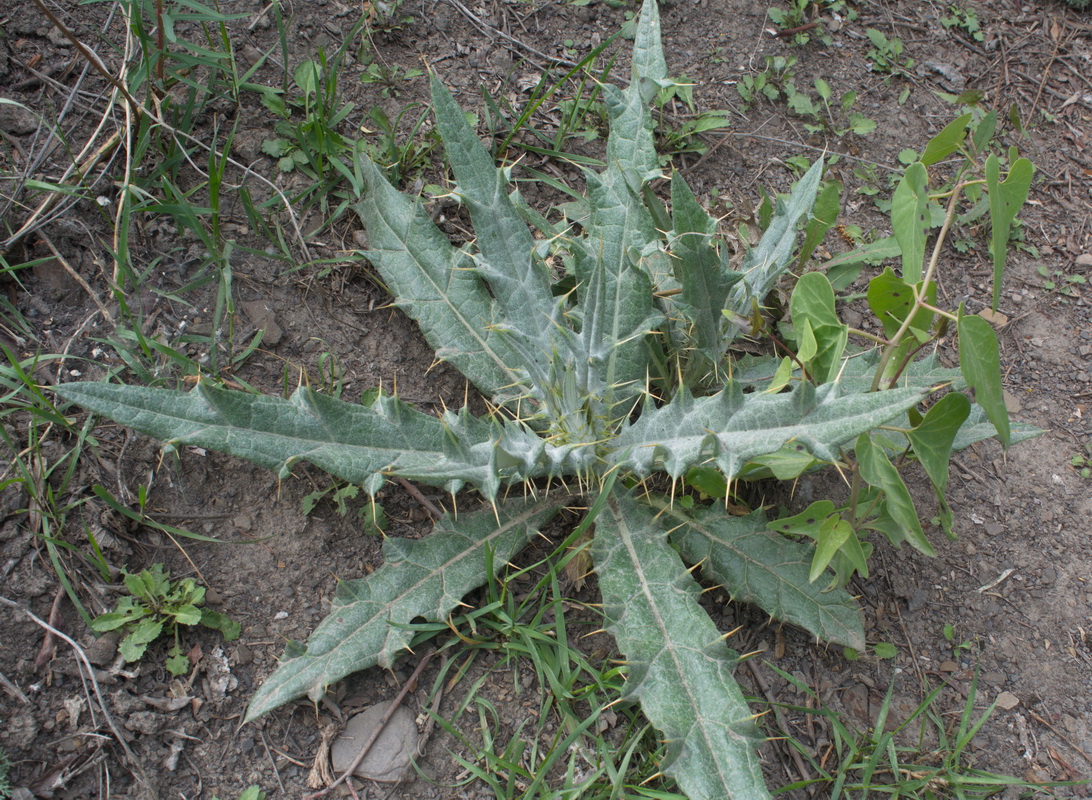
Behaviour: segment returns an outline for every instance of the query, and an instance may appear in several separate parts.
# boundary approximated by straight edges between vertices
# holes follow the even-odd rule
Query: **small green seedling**
[[[340,103],[337,77],[339,64],[328,61],[320,50],[318,61],[307,60],[298,65],[293,74],[293,82],[298,93],[290,97],[280,90],[266,87],[261,88],[261,102],[282,119],[273,126],[277,136],[263,142],[262,151],[275,158],[282,172],[300,171],[318,181],[335,180],[343,165],[342,159],[352,156],[353,144],[336,130],[354,109],[354,103]]]
[[[770,7],[767,11],[769,17],[780,29],[780,35],[788,41],[796,45],[804,45],[810,42],[813,38],[823,44],[828,46],[832,43],[832,39],[824,30],[821,24],[812,25],[813,20],[809,20],[808,10],[813,4],[813,0],[788,0],[788,8]]]
[[[747,74],[743,75],[736,84],[737,92],[747,107],[761,96],[775,102],[786,90],[785,86],[791,86],[797,61],[794,56],[767,56],[765,60],[766,66],[762,72],[753,75]]]
[[[382,2],[369,2],[364,4],[365,14],[360,33],[360,47],[358,51],[358,60],[363,61],[375,48],[375,39],[393,36],[404,27],[414,24],[416,18],[401,8],[406,0],[382,0]]]
[[[157,563],[137,574],[123,573],[123,580],[130,594],[121,598],[114,611],[97,616],[91,623],[92,630],[101,633],[124,628],[125,635],[120,644],[119,651],[127,663],[137,661],[143,657],[148,646],[164,634],[172,635],[173,641],[166,662],[167,670],[176,676],[186,674],[190,667],[190,659],[182,652],[179,627],[200,625],[220,631],[227,642],[239,637],[240,626],[225,615],[209,609],[200,608],[205,599],[205,588],[197,586],[194,579],[188,578],[172,581],[162,563]]]
[[[800,116],[810,118],[814,122],[802,124],[806,131],[813,134],[827,132],[839,137],[851,132],[862,136],[872,132],[876,126],[875,120],[866,117],[859,112],[852,110],[857,98],[856,91],[847,91],[832,105],[834,99],[833,90],[827,81],[821,78],[815,78],[814,85],[818,98],[818,102],[804,92],[797,90],[791,82],[786,85],[785,94],[790,109]]]
[[[684,76],[671,80],[668,86],[661,88],[655,100],[659,112],[656,130],[659,142],[661,166],[670,164],[672,156],[684,153],[706,153],[707,147],[701,139],[701,134],[711,131],[727,129],[730,125],[729,112],[723,108],[697,113],[693,93],[694,84]],[[681,102],[690,113],[689,117],[676,124],[670,122],[666,113],[667,107],[675,101]]]
[[[239,795],[238,800],[266,800],[267,794],[261,790],[259,786],[255,785],[251,785]],[[219,800],[219,798],[214,796],[213,800]]]
[[[375,84],[381,86],[381,96],[385,98],[398,95],[399,83],[407,83],[423,76],[426,72],[419,68],[402,68],[397,65],[387,66],[378,62],[372,62],[366,68],[360,79],[363,84]]]
[[[952,645],[953,653],[957,657],[962,653],[971,653],[975,648],[975,642],[970,640],[956,641],[956,633],[955,626],[950,623],[946,623],[943,628],[943,635],[946,641]]]
[[[340,485],[332,485],[324,489],[317,490],[305,496],[302,501],[302,510],[305,515],[310,515],[322,499],[328,496],[340,517],[346,517],[349,513],[348,501],[356,498],[360,492],[360,487],[354,484],[345,483]],[[364,524],[366,531],[380,533],[388,526],[388,518],[382,505],[377,502],[373,501],[361,507],[358,513],[359,518]]]
[[[1075,286],[1084,285],[1088,282],[1084,275],[1076,274],[1069,274],[1061,270],[1052,270],[1044,265],[1039,265],[1036,270],[1044,279],[1043,286],[1047,291],[1054,292],[1070,297],[1076,296]]]
[[[356,143],[357,152],[364,152],[382,167],[388,179],[398,186],[409,181],[429,165],[431,153],[440,141],[434,129],[423,133],[423,127],[428,111],[428,107],[415,103],[411,103],[402,108],[393,120],[377,105],[369,111],[367,124],[371,126],[373,135]],[[408,132],[400,133],[404,119],[408,121]]]
[[[973,10],[965,9],[953,4],[949,6],[948,14],[940,18],[940,22],[945,28],[950,30],[954,29],[963,31],[968,36],[976,42],[983,42],[985,37],[976,14]]]
[[[1081,478],[1086,479],[1092,478],[1092,443],[1085,445],[1083,454],[1077,454],[1073,456],[1070,463],[1073,468]]]
[[[896,657],[898,651],[894,644],[887,642],[878,642],[870,646],[875,657],[882,660],[888,660]],[[858,661],[861,657],[861,652],[852,647],[845,647],[842,652],[844,658],[848,661]]]
[[[904,57],[905,46],[901,39],[897,37],[888,38],[884,33],[875,29],[867,29],[866,34],[873,47],[866,54],[870,61],[872,71],[889,75],[908,71],[913,68],[915,62],[910,57]]]

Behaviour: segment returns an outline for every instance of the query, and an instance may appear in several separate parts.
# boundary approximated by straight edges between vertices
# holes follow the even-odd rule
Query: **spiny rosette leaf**
[[[652,293],[657,273],[670,271],[654,221],[641,196],[644,183],[659,175],[648,103],[667,76],[660,39],[658,9],[655,3],[646,3],[639,22],[634,47],[632,82],[624,91],[608,84],[601,87],[611,126],[607,144],[607,170],[601,174],[585,171],[588,188],[589,216],[585,237],[571,241],[579,305],[574,317],[579,327],[573,361],[582,393],[601,399],[608,413],[628,405],[644,386],[648,362],[647,333],[657,328],[663,318],[653,304]]]
[[[742,317],[750,316],[754,299],[761,303],[777,281],[791,265],[797,238],[797,227],[812,209],[824,169],[824,162],[820,158],[799,181],[787,199],[778,199],[774,213],[769,224],[757,245],[749,251],[741,268],[743,278],[731,288],[728,303],[729,310]]]
[[[433,73],[431,83],[434,113],[445,149],[457,182],[456,194],[469,210],[475,231],[478,251],[473,257],[478,274],[487,281],[500,314],[498,320],[507,334],[518,338],[524,365],[539,385],[544,384],[552,350],[551,344],[560,316],[559,305],[552,297],[549,272],[536,251],[536,244],[529,228],[507,195],[505,178],[468,123],[464,114],[437,75]]]
[[[714,244],[717,221],[706,213],[679,172],[675,172],[671,181],[673,245],[670,251],[674,275],[680,289],[674,303],[681,321],[677,335],[685,342],[684,350],[697,360],[699,368],[716,376],[723,355],[725,343],[723,333],[726,323],[723,313],[731,287],[741,279],[743,274],[725,268],[724,257]]]
[[[366,227],[369,249],[365,255],[375,265],[396,301],[417,323],[439,358],[451,362],[483,393],[500,401],[529,394],[528,377],[518,353],[503,334],[507,321],[475,269],[472,254],[453,246],[435,225],[419,201],[410,198],[393,188],[371,160],[362,155],[359,162],[368,187],[365,197],[353,207]]]
[[[172,445],[194,445],[240,457],[287,475],[294,463],[305,460],[338,477],[376,493],[390,474],[455,491],[468,483],[492,499],[502,483],[565,473],[570,450],[555,448],[515,422],[477,419],[464,410],[438,418],[422,413],[398,399],[381,393],[368,405],[348,403],[301,387],[289,399],[225,390],[203,381],[189,394],[151,388],[86,382],[55,387],[58,395]]]
[[[649,502],[659,515],[660,524],[670,530],[670,540],[688,563],[700,564],[703,576],[723,587],[734,601],[757,605],[774,618],[800,626],[822,640],[863,650],[866,645],[860,608],[848,593],[840,589],[826,591],[819,583],[808,580],[813,548],[769,530],[765,514],[760,511],[744,517],[728,516],[715,507],[687,509],[660,499]]]
[[[840,458],[841,448],[861,434],[888,421],[920,402],[926,393],[910,387],[882,392],[857,395],[842,395],[836,383],[816,388],[808,383],[800,383],[791,392],[774,394],[762,393],[744,394],[737,382],[731,380],[719,394],[696,399],[683,388],[667,405],[657,408],[648,403],[637,421],[623,430],[613,443],[615,463],[644,477],[659,469],[676,479],[691,467],[713,462],[729,480],[737,475],[750,459],[775,452],[791,441],[802,451],[806,450],[817,459],[832,462]]]
[[[768,797],[755,749],[762,739],[732,672],[738,660],[697,600],[701,590],[669,543],[664,523],[654,510],[625,494],[612,494],[597,521],[592,553],[609,628],[629,666],[626,695],[639,700],[646,716],[661,733],[668,747],[662,770],[673,777],[691,800],[716,799],[760,800]]]
[[[492,508],[454,517],[446,514],[438,521],[432,533],[424,539],[387,538],[383,545],[385,564],[366,578],[339,582],[331,613],[312,634],[305,649],[291,648],[275,673],[264,682],[247,708],[247,721],[304,695],[317,702],[329,685],[350,674],[377,664],[389,670],[398,654],[408,646],[414,634],[407,626],[418,617],[435,622],[445,620],[465,594],[486,582],[487,549],[492,551],[492,564],[500,571],[558,511],[560,506],[547,502],[505,501]]]

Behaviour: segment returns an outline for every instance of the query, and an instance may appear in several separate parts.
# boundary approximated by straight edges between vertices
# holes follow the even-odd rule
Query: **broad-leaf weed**
[[[508,170],[498,170],[449,92],[432,76],[433,109],[463,203],[477,232],[474,244],[456,248],[434,224],[420,202],[395,190],[370,159],[358,162],[367,190],[354,208],[366,227],[369,261],[442,358],[455,366],[492,402],[493,414],[478,418],[467,408],[432,416],[380,391],[356,405],[301,387],[288,399],[225,390],[203,381],[191,393],[92,383],[59,386],[60,395],[176,446],[194,445],[240,456],[288,475],[295,462],[306,460],[373,495],[393,476],[456,491],[470,485],[489,503],[482,511],[443,515],[424,540],[385,539],[385,564],[364,579],[342,581],[329,616],[302,646],[295,643],[249,704],[249,721],[303,695],[318,700],[335,681],[374,664],[388,668],[413,640],[415,624],[447,622],[466,593],[488,582],[565,506],[591,506],[578,530],[593,531],[590,550],[607,624],[625,660],[625,698],[636,700],[664,743],[663,769],[690,798],[768,798],[756,749],[763,739],[732,671],[740,659],[697,601],[702,590],[688,563],[735,598],[826,641],[861,650],[866,646],[860,608],[843,586],[855,572],[867,576],[870,538],[880,535],[928,554],[935,552],[897,467],[916,458],[936,490],[946,530],[952,529],[944,493],[951,450],[997,434],[1006,446],[1035,432],[1007,420],[996,336],[982,317],[937,308],[935,277],[947,223],[927,253],[931,206],[926,168],[964,146],[969,117],[945,128],[910,168],[894,193],[891,237],[881,248],[902,265],[873,279],[867,297],[883,335],[851,329],[840,320],[831,282],[823,271],[804,272],[790,292],[787,318],[775,321],[763,306],[782,278],[808,258],[837,218],[837,187],[824,186],[821,160],[759,215],[765,232],[739,264],[731,263],[716,228],[678,172],[669,178],[669,204],[654,191],[661,174],[649,106],[668,82],[656,2],[648,2],[635,30],[632,79],[625,91],[604,83],[601,94],[611,122],[604,172],[585,171],[587,194],[578,223],[553,224],[508,190]],[[739,481],[772,478],[785,481],[833,464],[853,487],[845,505],[822,499],[798,515],[769,520],[763,510],[729,515],[725,507]],[[1032,166],[1011,155],[1003,182],[996,156],[983,167],[971,156],[945,196],[950,223],[965,184],[989,195],[999,284],[1008,227],[1026,195]],[[942,368],[933,349],[950,324],[959,331],[960,369]],[[777,346],[767,356],[732,357],[731,344],[743,335]],[[973,387],[976,403],[957,390]]]
[[[163,635],[171,636],[173,640],[165,665],[173,675],[185,675],[190,669],[190,659],[183,653],[179,626],[195,626],[200,625],[221,631],[226,642],[239,637],[240,625],[223,614],[204,607],[205,589],[196,585],[195,579],[187,578],[172,581],[161,563],[135,574],[123,573],[123,579],[129,594],[121,597],[114,610],[98,616],[91,623],[92,629],[101,633],[121,629],[125,634],[119,645],[119,652],[127,662],[138,661],[143,657],[149,645]]]

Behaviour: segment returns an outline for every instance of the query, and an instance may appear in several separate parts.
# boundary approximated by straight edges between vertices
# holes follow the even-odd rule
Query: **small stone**
[[[1003,691],[996,697],[996,705],[1003,710],[1010,710],[1019,705],[1020,701],[1015,695],[1007,691]]]
[[[26,750],[32,745],[39,731],[40,726],[31,709],[26,706],[18,706],[7,714],[4,724],[0,730],[0,744],[10,752],[14,750]]]
[[[205,595],[205,599],[208,604],[213,605],[221,605],[224,601],[223,596],[216,590],[212,588],[207,588]]]
[[[954,662],[950,660],[947,660],[940,663],[939,668],[940,672],[952,673],[957,672],[959,669],[958,665]]]
[[[984,308],[977,314],[981,317],[985,319],[995,327],[1000,328],[1007,324],[1009,320],[1008,316],[1000,312],[996,312],[989,308]]]
[[[264,330],[262,345],[273,346],[279,343],[283,335],[283,331],[276,321],[274,313],[264,300],[243,302],[239,304],[251,323],[256,328]]]
[[[48,31],[46,37],[51,43],[59,47],[65,47],[70,46],[71,43],[67,36],[62,31],[55,27],[51,26]]]
[[[118,645],[121,637],[118,631],[109,631],[96,639],[90,646],[85,649],[85,653],[90,663],[96,666],[106,666],[112,662],[117,653]]]
[[[128,730],[149,735],[154,735],[158,733],[166,722],[166,718],[161,714],[151,711],[138,711],[128,717],[123,726]]]
[[[419,736],[412,713],[404,707],[398,706],[354,772],[357,776],[383,782],[398,782],[410,767],[412,757],[416,749]],[[331,763],[336,774],[348,769],[357,756],[362,746],[369,740],[390,706],[389,702],[372,706],[351,718],[331,749]]]
[[[1075,265],[1079,267],[1092,267],[1092,253],[1083,253],[1076,258]]]
[[[924,589],[916,588],[909,599],[907,606],[908,610],[913,613],[922,609],[926,604],[928,600],[928,595]]]

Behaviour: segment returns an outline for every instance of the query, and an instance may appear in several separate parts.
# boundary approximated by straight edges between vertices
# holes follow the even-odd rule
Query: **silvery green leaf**
[[[943,367],[935,351],[908,364],[895,383],[899,386],[916,388],[924,390],[947,385],[956,390],[964,389],[966,384],[959,369]],[[838,379],[844,393],[851,394],[869,392],[879,363],[881,352],[876,349],[852,354],[844,359]]]
[[[455,491],[467,482],[492,499],[506,473],[513,481],[532,476],[521,473],[525,467],[535,474],[546,474],[549,457],[539,466],[525,461],[504,471],[497,463],[498,442],[503,436],[503,428],[465,413],[446,413],[442,419],[418,411],[394,397],[381,395],[370,405],[351,404],[301,387],[289,399],[220,389],[203,382],[190,392],[85,382],[56,386],[55,390],[60,396],[173,445],[194,445],[244,458],[286,476],[295,462],[307,461],[334,475],[375,493],[387,475],[396,475]],[[537,455],[549,456],[543,448]]]
[[[361,154],[360,163],[368,188],[363,200],[352,206],[366,227],[370,257],[399,305],[416,321],[439,358],[451,362],[484,393],[494,397],[526,394],[526,372],[519,368],[521,360],[498,329],[505,325],[482,278],[476,273],[471,255],[453,246],[436,227],[420,203],[395,190],[371,160]]]
[[[922,391],[906,388],[860,395],[842,395],[837,384],[827,384],[814,390],[810,384],[799,384],[792,392],[777,394],[744,394],[734,380],[716,395],[696,399],[683,389],[664,407],[645,406],[638,421],[623,430],[615,441],[618,463],[643,477],[659,469],[674,477],[682,476],[692,465],[715,464],[728,479],[736,476],[749,459],[779,451],[787,442],[825,462],[839,459],[842,447],[864,433],[906,411],[925,397]]]
[[[479,274],[488,282],[499,311],[497,324],[521,339],[526,367],[535,374],[539,384],[544,382],[552,349],[551,343],[559,316],[551,291],[549,274],[542,260],[536,255],[534,237],[508,197],[504,177],[467,122],[465,116],[437,75],[433,73],[431,83],[433,106],[438,128],[457,183],[456,193],[469,210],[474,226],[478,253],[473,257]]]
[[[700,564],[704,576],[725,589],[733,600],[757,605],[774,618],[800,626],[822,640],[864,650],[865,640],[860,608],[848,593],[840,589],[824,591],[822,585],[808,580],[813,553],[811,546],[768,530],[765,514],[760,511],[745,517],[730,516],[715,507],[688,509],[656,499],[651,505],[659,512],[661,524],[670,531],[670,540],[688,563]]]
[[[983,408],[976,403],[972,403],[970,414],[959,430],[952,445],[952,451],[961,450],[979,441],[996,437],[996,429],[989,420]],[[1011,424],[1010,445],[1015,444],[1042,435],[1044,431],[1026,423],[1014,421]]]
[[[750,316],[753,301],[761,303],[783,273],[791,267],[798,226],[810,212],[818,190],[824,167],[823,159],[819,159],[798,182],[787,199],[778,198],[773,216],[758,244],[749,251],[740,270],[743,274],[742,280],[733,287],[729,296],[728,309],[742,316]]]
[[[388,536],[383,543],[385,564],[366,578],[339,582],[330,615],[312,632],[304,652],[285,656],[277,670],[259,688],[247,709],[247,721],[303,695],[317,702],[330,684],[348,675],[376,664],[390,670],[397,655],[409,645],[414,633],[406,627],[416,619],[444,621],[466,593],[486,582],[486,549],[491,550],[494,569],[499,571],[558,510],[557,504],[505,501],[492,508],[455,517],[444,515],[427,538],[416,540]]]
[[[661,26],[658,4],[644,3],[635,33],[632,57],[631,58],[633,82],[638,83],[645,81],[644,85],[639,86],[641,100],[646,106],[655,96],[660,87],[671,84],[667,79],[667,67],[661,42]]]
[[[655,511],[624,494],[613,494],[597,520],[592,552],[609,630],[615,637],[629,667],[626,685],[627,696],[640,701],[644,714],[659,731],[668,748],[661,770],[675,779],[691,800],[760,800],[768,797],[755,749],[761,740],[751,712],[732,674],[738,659],[698,602],[700,589],[671,545]]]
[[[672,250],[672,262],[676,279],[681,291],[675,304],[686,326],[681,332],[686,350],[702,360],[702,366],[714,373],[723,353],[724,310],[730,289],[743,275],[725,269],[713,240],[717,222],[704,211],[680,173],[676,171],[672,177],[671,186],[674,246]]]
[[[598,396],[607,408],[626,405],[644,385],[647,367],[646,333],[658,327],[660,319],[652,304],[650,272],[640,255],[657,250],[660,237],[640,194],[644,182],[659,173],[648,103],[651,95],[643,78],[656,82],[667,77],[658,34],[659,25],[656,4],[646,4],[638,28],[634,78],[624,92],[611,85],[603,85],[603,96],[611,124],[607,144],[607,170],[601,174],[585,171],[588,187],[589,213],[586,237],[573,245],[580,323],[580,357],[575,360],[584,394]],[[648,72],[638,75],[636,66]]]

